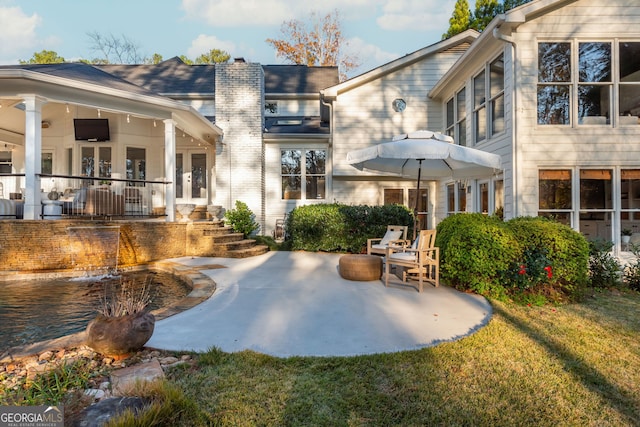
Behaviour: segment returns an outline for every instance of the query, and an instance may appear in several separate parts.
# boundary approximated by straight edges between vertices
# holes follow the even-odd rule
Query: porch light
[[[66,113],[68,114],[70,112],[69,105],[67,104],[65,104],[66,108]]]
[[[101,110],[99,109],[98,108],[97,113],[97,114],[100,119],[101,115]]]
[[[127,114],[127,123],[130,123],[130,116],[131,115]]]

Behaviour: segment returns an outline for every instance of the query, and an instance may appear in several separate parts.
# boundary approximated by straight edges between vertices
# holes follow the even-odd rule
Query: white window
[[[451,183],[447,185],[447,214],[448,216],[466,211],[466,188],[464,183],[460,182],[456,183]]]
[[[462,88],[458,93],[448,101],[446,107],[446,117],[447,125],[446,134],[454,138],[454,140],[458,145],[467,146],[466,130],[466,108],[465,103],[466,97],[465,92],[466,88]]]
[[[282,200],[312,200],[325,199],[326,191],[326,150],[312,149],[291,149],[287,150],[281,150],[281,166]]]
[[[486,66],[473,80],[473,115],[474,143],[478,143],[490,138],[495,135],[505,131],[504,117],[504,59],[502,54]]]
[[[598,41],[542,42],[538,44],[538,62],[537,121],[539,125],[583,125],[616,126],[638,125],[640,114],[640,42],[618,42],[616,51],[614,42]]]

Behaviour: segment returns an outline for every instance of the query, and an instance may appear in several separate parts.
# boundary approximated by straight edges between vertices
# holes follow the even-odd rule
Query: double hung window
[[[504,57],[501,55],[490,63],[478,74],[473,78],[473,114],[474,142],[478,143],[504,131],[505,129],[504,116],[505,112],[504,107]]]
[[[454,140],[458,145],[467,146],[466,129],[466,111],[465,100],[466,102],[465,88],[463,88],[457,92],[455,96],[448,101],[446,107],[446,117],[447,125],[446,134],[454,138]]]

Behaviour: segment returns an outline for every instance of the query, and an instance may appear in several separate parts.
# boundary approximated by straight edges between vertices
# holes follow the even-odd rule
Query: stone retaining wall
[[[119,267],[143,264],[158,260],[189,255],[197,256],[190,242],[198,242],[202,234],[202,230],[196,230],[187,223],[111,221],[64,220],[51,221],[9,220],[0,222],[0,272],[39,272],[55,270],[107,268],[115,267],[116,258]],[[200,248],[204,253],[207,248]]]

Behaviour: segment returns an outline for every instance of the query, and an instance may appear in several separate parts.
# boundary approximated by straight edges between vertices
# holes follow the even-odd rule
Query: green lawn
[[[620,294],[607,292],[595,294],[583,303],[558,307],[522,307],[493,302],[494,316],[488,325],[473,335],[458,341],[422,350],[369,356],[324,358],[307,357],[280,359],[251,352],[228,354],[214,349],[199,356],[197,365],[173,370],[169,375],[170,398],[165,403],[171,410],[172,420],[166,424],[198,425],[337,426],[413,426],[430,425],[531,426],[640,425],[640,294]]]

